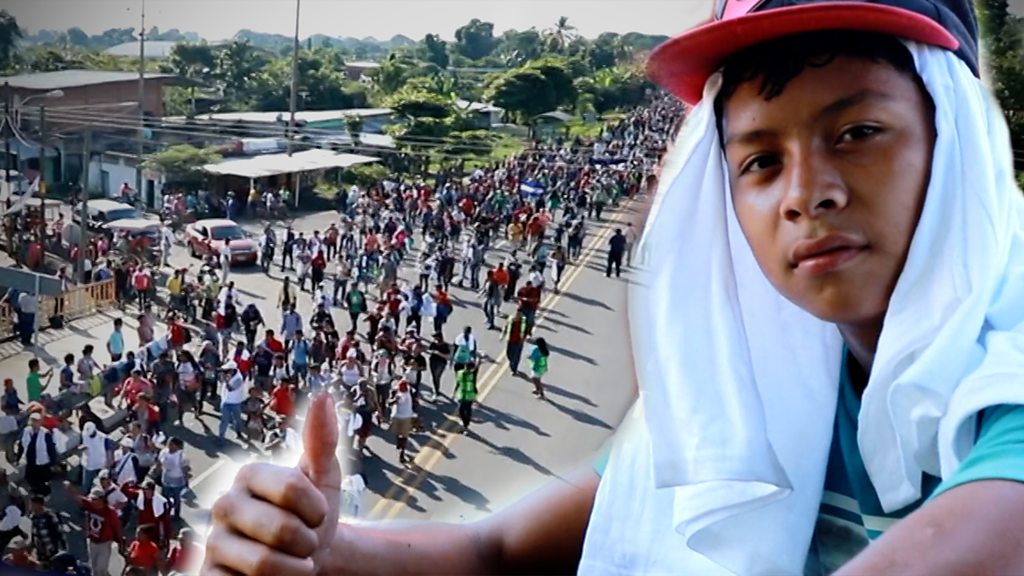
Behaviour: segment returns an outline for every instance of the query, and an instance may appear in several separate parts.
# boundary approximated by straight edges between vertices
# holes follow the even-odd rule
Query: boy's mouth
[[[799,241],[793,247],[790,253],[790,266],[799,273],[814,276],[834,271],[844,266],[855,259],[868,249],[869,245],[864,239],[853,235],[837,233],[829,233],[819,237]]]

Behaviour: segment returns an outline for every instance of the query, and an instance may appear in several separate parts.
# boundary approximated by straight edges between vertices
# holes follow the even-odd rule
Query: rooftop
[[[194,122],[230,122],[253,123],[287,123],[289,118],[289,111],[271,111],[267,112],[237,112],[208,114],[196,116]],[[315,123],[342,119],[346,115],[355,115],[363,117],[383,116],[392,113],[391,109],[385,108],[358,108],[321,111],[302,111],[296,112],[296,124]],[[165,121],[176,122],[186,122],[185,117],[166,117]]]
[[[145,41],[145,55],[146,59],[162,59],[170,57],[174,46],[180,42],[171,41]],[[104,50],[103,53],[108,55],[130,57],[138,57],[140,46],[140,42],[136,41],[119,44]]]
[[[23,74],[14,76],[0,77],[0,84],[8,84],[14,88],[43,91],[75,88],[103,84],[134,81],[138,80],[139,74],[135,72],[103,71],[92,70],[66,70],[60,71]],[[163,79],[176,78],[176,75],[168,74],[146,73],[145,79]]]

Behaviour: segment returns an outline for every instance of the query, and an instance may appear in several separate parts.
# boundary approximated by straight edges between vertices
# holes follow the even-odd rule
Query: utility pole
[[[145,0],[141,0],[141,25],[139,37],[140,42],[139,63],[138,100],[139,125],[136,174],[136,192],[137,196],[136,205],[143,200],[143,170],[142,166],[145,149],[144,145],[145,127],[145,37],[146,33],[145,26]]]
[[[4,160],[5,177],[4,184],[9,194],[10,190],[11,162],[10,135],[13,131],[12,125],[12,95],[9,83],[5,82],[4,87],[4,121],[3,125],[4,137],[4,149],[5,153]]]
[[[296,9],[295,30],[292,61],[292,72],[290,96],[290,114],[288,130],[287,149],[288,156],[291,156],[293,152],[293,142],[295,134],[295,119],[297,103],[299,61],[299,52],[300,48],[299,35],[299,23],[300,16],[301,0],[296,0]]]
[[[46,153],[46,131],[45,104],[40,104],[39,109],[40,153],[39,154],[39,181],[38,188],[39,196],[45,199],[46,195],[45,171]]]
[[[289,157],[293,154],[294,148],[295,129],[296,125],[295,119],[297,104],[298,81],[299,65],[299,52],[300,48],[299,35],[301,0],[296,0],[296,7],[295,30],[292,60],[292,72],[290,96],[290,114],[287,145],[287,153]],[[295,203],[296,209],[298,206],[301,173],[295,173],[295,177],[292,184],[294,189]]]
[[[84,285],[86,280],[84,266],[84,261],[88,247],[88,221],[89,175],[90,163],[92,151],[92,134],[90,129],[86,129],[84,135],[83,152],[84,168],[82,174],[82,187],[81,196],[79,200],[80,211],[79,256],[76,262],[76,270],[77,276]]]

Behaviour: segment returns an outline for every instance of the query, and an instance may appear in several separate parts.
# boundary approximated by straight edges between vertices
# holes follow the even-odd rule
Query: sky
[[[566,16],[582,35],[592,38],[603,32],[635,32],[674,35],[707,19],[712,11],[712,0],[301,0],[300,37],[319,33],[341,37],[373,37],[384,40],[400,33],[416,40],[431,32],[447,39],[454,38],[454,31],[474,17],[493,23],[497,34],[509,29],[550,28],[560,16]],[[4,0],[2,7],[12,13],[22,27],[32,32],[42,29],[65,29],[76,26],[93,35],[110,28],[139,27],[141,8],[145,1],[146,29],[156,26],[163,30],[176,28],[184,32],[193,31],[211,41],[229,38],[241,29],[288,35],[294,34],[296,0]]]

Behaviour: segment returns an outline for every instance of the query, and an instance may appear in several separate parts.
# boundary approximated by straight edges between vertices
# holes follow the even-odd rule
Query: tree
[[[493,35],[494,25],[489,22],[484,22],[475,18],[467,24],[457,29],[455,35],[456,41],[455,48],[456,52],[472,60],[479,60],[491,55],[497,46],[497,42]]]
[[[14,65],[18,44],[23,39],[24,34],[16,19],[9,13],[5,10],[0,10],[0,70],[10,70]]]
[[[450,59],[447,51],[448,47],[446,42],[439,37],[433,34],[428,34],[424,37],[423,44],[423,57],[425,61],[430,62],[442,69],[446,69],[450,63]]]
[[[176,75],[193,80],[206,81],[210,79],[217,65],[217,59],[212,47],[204,43],[178,43],[173,46],[170,56],[170,65]]]
[[[360,139],[364,126],[364,121],[362,117],[357,114],[345,114],[344,117],[346,129],[350,137],[353,144],[357,146],[360,144]]]
[[[543,75],[553,91],[554,99],[554,107],[575,103],[577,95],[573,80],[573,76],[581,75],[583,71],[579,70],[574,74],[569,68],[569,61],[553,58],[548,58],[530,63],[527,67],[538,71]]]
[[[395,53],[391,53],[371,75],[374,85],[382,95],[387,96],[398,92],[405,84],[410,77],[417,64],[409,58],[402,57]]]
[[[553,28],[549,29],[546,35],[546,41],[550,51],[558,53],[563,53],[572,41],[579,37],[576,33],[576,27],[571,25],[567,17],[560,16]]]
[[[204,173],[200,169],[205,165],[217,162],[222,158],[216,150],[207,148],[203,149],[185,144],[170,147],[162,151],[148,155],[143,164],[145,168],[163,173],[170,182],[185,184],[201,184],[204,179]]]
[[[531,68],[521,68],[500,75],[491,85],[485,95],[487,100],[513,114],[517,115],[522,122],[537,115],[554,109],[557,103],[555,91],[549,81],[539,70]]]
[[[256,50],[247,40],[234,40],[218,52],[216,62],[216,77],[221,82],[225,97],[234,102],[243,102],[256,76],[269,61],[264,54]]]
[[[1006,116],[1011,134],[1012,145],[1015,150],[1024,150],[1024,20],[1010,14],[1007,0],[978,0],[979,13],[983,40],[988,52],[988,67],[992,82],[992,89]],[[1017,160],[1017,168],[1024,171],[1024,158]],[[1016,155],[1024,157],[1024,152]]]
[[[619,35],[615,33],[602,33],[595,41],[590,44],[588,56],[590,65],[592,69],[597,70],[612,67],[628,57],[629,49],[624,46]]]
[[[72,45],[80,47],[88,47],[90,44],[90,36],[79,27],[72,27],[67,30],[67,34],[68,42]]]
[[[508,30],[501,37],[497,51],[507,66],[512,67],[521,66],[540,57],[543,50],[543,41],[540,33],[535,28],[523,31]]]
[[[34,72],[46,72],[57,71],[80,68],[84,65],[83,60],[75,54],[54,48],[42,47],[28,51],[25,59],[30,69]]]

